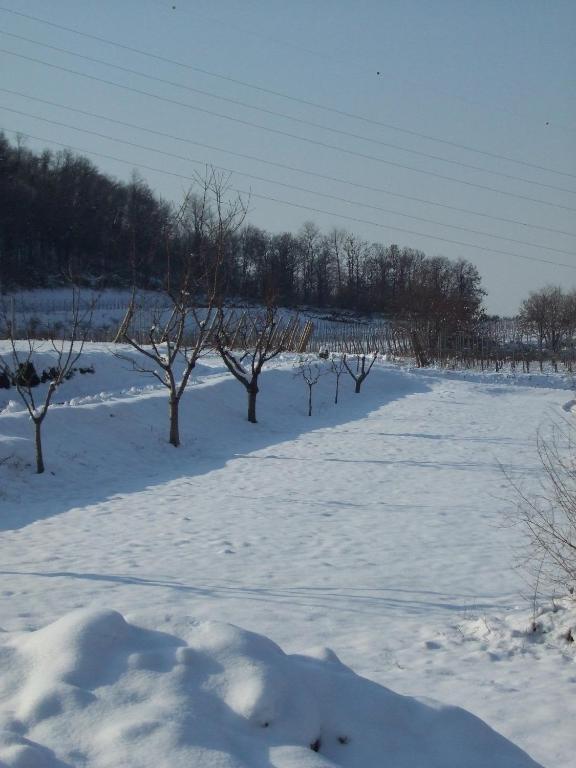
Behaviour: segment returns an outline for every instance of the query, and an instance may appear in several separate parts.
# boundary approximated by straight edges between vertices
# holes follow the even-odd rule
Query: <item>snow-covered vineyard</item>
[[[522,533],[509,523],[514,500],[509,478],[529,489],[537,487],[539,468],[534,436],[539,425],[569,411],[572,396],[567,376],[480,375],[405,369],[379,359],[358,396],[349,377],[342,380],[338,406],[334,404],[334,376],[322,376],[314,390],[314,413],[308,418],[307,389],[290,355],[279,356],[262,374],[258,425],[245,421],[245,394],[214,355],[199,363],[181,405],[181,448],[168,446],[166,390],[113,354],[108,344],[88,344],[81,361],[95,373],[75,376],[60,387],[44,425],[45,475],[34,475],[32,426],[13,389],[0,391],[0,765],[17,768],[129,768],[192,766],[196,768],[382,768],[487,768],[570,767],[574,759],[575,646],[566,639],[576,620],[573,602],[540,600],[536,633],[531,593],[514,563]],[[51,363],[48,345],[38,356],[39,367]]]
[[[311,331],[302,350],[315,353],[328,349],[334,353],[369,354],[375,351],[390,356],[408,358],[414,355],[413,332],[417,333],[420,343],[424,345],[430,362],[446,367],[491,369],[507,365],[523,373],[550,368],[572,373],[576,365],[576,347],[572,338],[565,339],[560,350],[539,349],[538,340],[531,327],[515,318],[479,321],[474,331],[451,332],[445,329],[436,332],[428,321],[386,319],[376,314],[363,314],[349,310],[335,310],[304,307],[299,310],[292,308],[278,308],[278,315],[284,322],[297,321],[302,332],[310,323]],[[80,309],[90,316],[89,338],[94,341],[111,341],[115,339],[133,300],[135,309],[131,331],[140,338],[146,338],[150,326],[158,319],[165,321],[170,316],[171,305],[169,297],[161,293],[143,290],[132,293],[128,290],[114,289],[97,290],[85,288],[78,292]],[[71,288],[57,288],[19,291],[0,297],[0,312],[22,337],[28,335],[39,338],[65,337],[71,322]],[[262,313],[262,305],[239,300],[227,302],[226,312],[231,321],[237,323]],[[190,316],[187,325],[189,332],[193,335],[197,327]],[[199,317],[205,311],[200,305],[197,310]]]

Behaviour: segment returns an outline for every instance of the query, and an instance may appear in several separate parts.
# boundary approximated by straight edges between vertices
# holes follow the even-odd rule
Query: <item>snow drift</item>
[[[183,638],[138,627],[113,610],[74,611],[39,631],[11,635],[0,648],[0,765],[12,768],[57,768],[85,766],[92,768],[179,768],[313,768],[341,766],[407,768],[534,768],[537,763],[466,710],[399,695],[353,673],[327,648],[305,655],[287,655],[268,638],[222,623],[189,621]]]

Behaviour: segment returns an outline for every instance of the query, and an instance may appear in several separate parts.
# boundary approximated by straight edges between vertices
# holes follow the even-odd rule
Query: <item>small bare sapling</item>
[[[310,357],[301,357],[296,366],[296,372],[303,380],[307,386],[308,392],[308,417],[312,416],[313,394],[313,389],[317,384],[322,376],[330,371],[324,366],[323,361]]]
[[[346,368],[345,367],[344,356],[332,355],[330,359],[330,372],[335,376],[336,382],[335,391],[334,404],[338,404],[340,380],[341,375],[345,372]]]

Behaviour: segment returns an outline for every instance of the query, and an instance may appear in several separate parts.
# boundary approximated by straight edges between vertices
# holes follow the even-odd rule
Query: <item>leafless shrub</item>
[[[546,430],[540,429],[537,439],[538,454],[542,472],[539,491],[530,494],[516,482],[511,482],[519,499],[516,510],[516,519],[528,534],[528,552],[524,554],[524,560],[539,589],[541,584],[573,593],[576,586],[576,437],[575,428],[569,417],[550,424]]]

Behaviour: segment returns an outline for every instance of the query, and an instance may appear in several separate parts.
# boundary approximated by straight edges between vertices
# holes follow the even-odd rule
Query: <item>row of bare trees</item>
[[[224,310],[226,279],[226,250],[231,238],[243,224],[248,208],[247,201],[240,196],[229,196],[229,177],[210,169],[203,178],[197,177],[200,194],[188,194],[175,220],[175,227],[191,223],[194,236],[193,251],[170,268],[165,290],[170,306],[165,321],[159,309],[144,342],[135,333],[133,305],[129,310],[119,338],[140,354],[143,363],[134,365],[140,372],[152,374],[168,389],[170,421],[169,442],[176,447],[180,444],[179,423],[179,405],[193,370],[201,356],[216,350],[228,370],[246,391],[248,399],[248,422],[257,423],[256,407],[260,376],[265,364],[289,348],[298,320],[285,320],[280,316],[271,295],[265,310],[238,320]]]
[[[229,371],[246,390],[248,397],[248,421],[256,423],[256,405],[260,376],[265,364],[287,349],[295,330],[295,321],[284,321],[270,301],[267,309],[242,324],[232,324],[223,307],[224,256],[227,240],[243,223],[248,205],[241,197],[228,195],[228,178],[210,169],[198,182],[200,194],[188,195],[171,225],[176,229],[187,216],[194,219],[195,248],[188,257],[169,264],[164,285],[167,307],[157,311],[144,338],[135,332],[136,290],[117,336],[137,353],[136,359],[119,350],[116,354],[130,361],[136,370],[154,377],[168,390],[169,414],[169,443],[176,447],[180,445],[179,407],[183,394],[200,357],[211,351],[218,352]],[[82,353],[90,326],[86,314],[82,313],[78,289],[73,289],[69,337],[63,341],[50,340],[56,356],[52,379],[41,397],[36,394],[37,379],[24,373],[32,369],[36,345],[31,337],[19,344],[9,313],[4,313],[5,334],[10,343],[10,353],[0,358],[0,373],[8,384],[15,386],[34,424],[37,473],[44,472],[41,429],[56,390],[65,382]],[[201,258],[201,270],[198,261],[198,253]]]
[[[123,351],[114,352],[118,358],[130,361],[135,370],[155,377],[168,389],[169,412],[169,443],[176,447],[180,446],[179,405],[193,370],[201,355],[211,351],[219,353],[228,370],[245,389],[248,396],[247,421],[257,424],[256,407],[260,376],[266,363],[288,349],[294,333],[294,322],[282,322],[274,308],[270,307],[250,320],[251,333],[238,334],[238,324],[231,324],[220,307],[208,315],[208,321],[198,320],[198,332],[193,343],[186,343],[183,305],[182,301],[175,304],[167,322],[158,330],[151,330],[147,345],[133,339],[126,330],[125,335],[130,347],[142,358],[141,362]],[[51,339],[52,358],[47,389],[36,390],[41,382],[34,365],[38,341],[30,338],[19,341],[9,332],[10,354],[0,357],[0,374],[7,383],[15,387],[33,422],[37,474],[45,471],[42,443],[42,427],[55,393],[76,370],[93,372],[93,369],[79,369],[75,367],[82,354],[90,326],[86,312],[80,313],[80,293],[74,288],[73,295],[71,333],[68,339],[59,341]],[[312,356],[300,357],[296,368],[308,387],[308,415],[312,416],[312,389],[327,372],[335,375],[336,385],[334,403],[338,403],[340,377],[346,370],[355,382],[355,392],[360,393],[362,384],[369,374],[377,358],[375,353],[367,362],[366,355],[358,356],[355,362],[346,356]]]
[[[359,395],[363,383],[368,376],[377,358],[376,352],[369,356],[357,355],[353,360],[345,354],[341,355],[322,353],[318,356],[309,355],[300,357],[296,365],[296,371],[306,385],[308,394],[308,417],[312,416],[313,404],[313,390],[322,377],[330,374],[334,376],[335,382],[335,388],[334,405],[338,404],[340,384],[340,379],[343,373],[347,372],[353,380],[355,385],[354,392]]]

